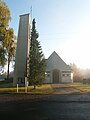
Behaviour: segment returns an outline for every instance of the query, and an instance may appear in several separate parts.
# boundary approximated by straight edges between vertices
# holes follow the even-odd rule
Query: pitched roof
[[[46,70],[49,71],[50,71],[54,69],[58,69],[62,71],[71,71],[71,70],[70,66],[65,63],[55,51],[49,56],[49,58],[47,60],[47,66]]]

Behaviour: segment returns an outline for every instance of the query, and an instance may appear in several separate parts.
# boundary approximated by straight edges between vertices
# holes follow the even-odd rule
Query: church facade
[[[55,51],[54,51],[47,60],[47,64],[45,76],[45,80],[44,83],[72,83],[73,81],[73,74],[71,69],[70,66],[65,63]]]

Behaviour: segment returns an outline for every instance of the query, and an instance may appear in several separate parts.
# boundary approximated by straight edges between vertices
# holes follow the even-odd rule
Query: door
[[[59,83],[59,70],[55,69],[54,71],[53,69],[53,83]]]

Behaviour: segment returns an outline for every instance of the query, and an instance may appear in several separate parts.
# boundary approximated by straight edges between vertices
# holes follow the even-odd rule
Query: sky
[[[9,24],[9,27],[13,28],[16,36],[18,35],[19,20],[19,16],[24,14],[31,13],[31,5],[32,7],[32,12],[31,16],[32,20],[34,17],[36,21],[36,27],[38,34],[39,32],[39,36],[38,40],[40,41],[45,58],[47,58],[51,55],[53,51],[56,51],[59,56],[63,59],[66,64],[74,63],[80,68],[89,68],[90,70],[90,53],[89,55],[90,49],[90,0],[4,0],[9,8],[11,13],[11,17],[12,19]]]

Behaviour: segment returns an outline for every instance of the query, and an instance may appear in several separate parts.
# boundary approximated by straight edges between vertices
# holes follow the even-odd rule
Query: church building
[[[44,83],[72,83],[73,81],[73,74],[71,69],[70,66],[65,63],[55,51],[54,51],[47,60],[47,64],[45,76],[45,80]]]

